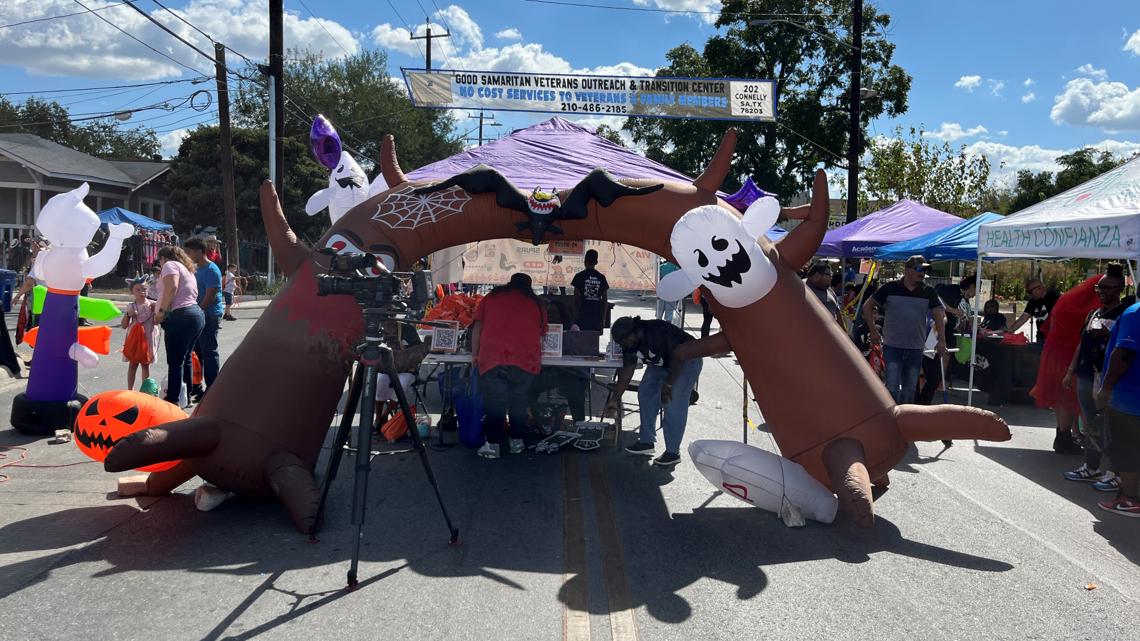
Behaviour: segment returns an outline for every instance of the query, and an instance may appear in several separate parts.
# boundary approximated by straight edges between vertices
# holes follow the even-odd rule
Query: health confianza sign
[[[684,78],[543,74],[479,71],[402,69],[412,102],[416,107],[479,109],[595,115],[606,115],[774,122],[776,118],[776,84],[770,80],[709,78]]]

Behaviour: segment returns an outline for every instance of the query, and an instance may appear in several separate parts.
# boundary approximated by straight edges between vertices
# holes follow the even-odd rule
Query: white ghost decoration
[[[705,205],[691,210],[678,220],[670,236],[671,250],[680,269],[669,274],[658,283],[658,297],[664,300],[680,300],[702,285],[722,304],[731,308],[745,307],[763,298],[775,284],[778,273],[756,240],[777,221],[781,206],[774,197],[766,196],[755,201],[740,220],[718,205]]]
[[[83,201],[89,190],[88,184],[84,183],[74,190],[54,196],[43,207],[36,221],[36,227],[51,246],[37,254],[32,274],[52,289],[67,291],[79,291],[89,279],[96,278],[110,272],[119,260],[123,241],[134,233],[134,227],[129,224],[109,224],[109,237],[100,252],[90,258],[86,251],[100,225],[100,219]]]
[[[329,186],[313,194],[306,203],[305,210],[308,215],[312,216],[327,208],[331,220],[334,224],[353,207],[367,199],[369,194],[368,179],[362,168],[348,152],[342,151],[338,165],[330,171]]]
[[[389,187],[384,178],[382,171],[374,178],[368,189],[367,197],[371,197],[387,191]]]

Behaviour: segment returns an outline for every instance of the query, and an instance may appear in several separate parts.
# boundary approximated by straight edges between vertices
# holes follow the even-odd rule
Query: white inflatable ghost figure
[[[364,171],[350,154],[343,150],[339,136],[329,121],[322,115],[318,115],[314,120],[310,136],[311,149],[318,161],[330,170],[328,187],[313,194],[306,203],[305,210],[308,215],[313,216],[327,208],[333,225],[351,208],[367,199],[370,194],[369,182]]]
[[[664,300],[681,300],[703,284],[718,302],[730,308],[745,307],[763,298],[774,286],[777,276],[775,268],[756,240],[775,224],[781,207],[774,197],[766,196],[755,201],[740,220],[719,205],[706,205],[690,210],[676,222],[670,237],[671,249],[679,269],[662,278],[658,285],[658,297]]]
[[[129,224],[109,224],[109,236],[103,248],[94,256],[89,257],[86,251],[100,225],[100,219],[83,201],[89,190],[89,185],[85,183],[74,190],[54,196],[43,206],[35,225],[50,246],[38,254],[33,269],[33,275],[50,289],[78,293],[87,281],[110,272],[116,265],[120,257],[123,241],[133,235],[134,227]],[[72,359],[87,367],[94,367],[98,361],[97,355],[87,348],[76,343],[68,351]]]

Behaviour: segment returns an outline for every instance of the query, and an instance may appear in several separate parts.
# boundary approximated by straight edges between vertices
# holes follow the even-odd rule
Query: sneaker
[[[1094,482],[1092,486],[1094,490],[1105,492],[1119,492],[1120,486],[1119,477],[1110,472],[1106,472],[1098,481]]]
[[[519,454],[523,452],[525,448],[525,443],[523,439],[519,439],[509,438],[509,450],[511,454]]]
[[[653,443],[647,443],[639,441],[625,448],[626,453],[652,456],[654,452],[655,446]]]
[[[1054,452],[1065,455],[1071,455],[1082,454],[1084,451],[1082,447],[1073,442],[1071,438],[1062,438],[1064,437],[1054,439],[1053,448]]]
[[[1082,464],[1079,468],[1069,471],[1063,473],[1064,478],[1071,481],[1084,482],[1096,482],[1103,474],[1098,470],[1090,470],[1086,464]]]
[[[1140,502],[1131,499],[1123,496],[1119,496],[1111,500],[1098,502],[1097,506],[1109,512],[1110,512],[1133,518],[1140,518]]]
[[[500,458],[500,447],[498,444],[494,444],[487,442],[476,451],[477,455],[484,458],[491,459],[496,459]]]
[[[235,321],[239,319],[237,319],[231,315],[225,315],[224,314],[223,319],[227,321]]]
[[[672,453],[666,452],[654,459],[653,464],[658,466],[669,467],[676,465],[680,462],[681,458],[678,453]]]

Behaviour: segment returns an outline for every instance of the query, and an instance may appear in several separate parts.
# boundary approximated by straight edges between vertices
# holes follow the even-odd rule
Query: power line
[[[345,47],[340,42],[325,26],[322,20],[305,4],[304,0],[297,0],[301,5],[313,18],[321,28],[345,54],[347,58],[352,56]]]
[[[26,20],[8,24],[0,25],[0,29],[19,26],[69,17],[86,14],[88,12],[75,12],[71,13]],[[122,2],[113,4],[95,9],[94,11],[101,11],[125,4]]]
[[[93,15],[151,51],[187,69],[196,74],[200,74],[200,71],[164,53],[149,45],[96,12],[83,4],[81,0],[72,0],[77,4],[85,9]],[[122,4],[129,4],[129,2],[125,2]]]
[[[211,62],[214,62],[214,57],[200,49],[195,45],[186,40],[153,17],[138,7],[129,0],[125,0],[125,3],[149,21],[157,26],[165,32],[192,49]]]
[[[211,36],[170,9],[157,0],[151,0],[157,5],[168,13],[169,13],[177,19],[193,29],[213,43],[215,42]]]
[[[406,20],[403,17],[393,4],[391,0],[387,0],[387,3],[407,29],[410,35],[414,35],[414,31],[412,28],[410,23]],[[423,48],[419,45],[418,41],[414,41],[422,57],[424,56]]]
[[[0,96],[31,95],[39,95],[53,93],[90,92],[112,89],[120,89],[144,87],[182,83],[189,82],[202,82],[210,79],[204,75],[196,78],[154,82],[107,86],[66,89],[46,90],[14,92],[1,92]]]
[[[678,14],[713,15],[725,15],[751,17],[805,17],[828,16],[831,14],[817,13],[781,13],[727,12],[711,10],[668,9],[662,8],[627,6],[620,6],[561,0],[523,0],[527,2],[571,7],[659,13]]]
[[[846,163],[847,159],[846,158],[816,142],[781,122],[777,121],[776,124],[781,127],[782,127],[794,135],[802,139],[818,149]],[[840,167],[846,167],[845,163],[844,165],[836,165]]]

